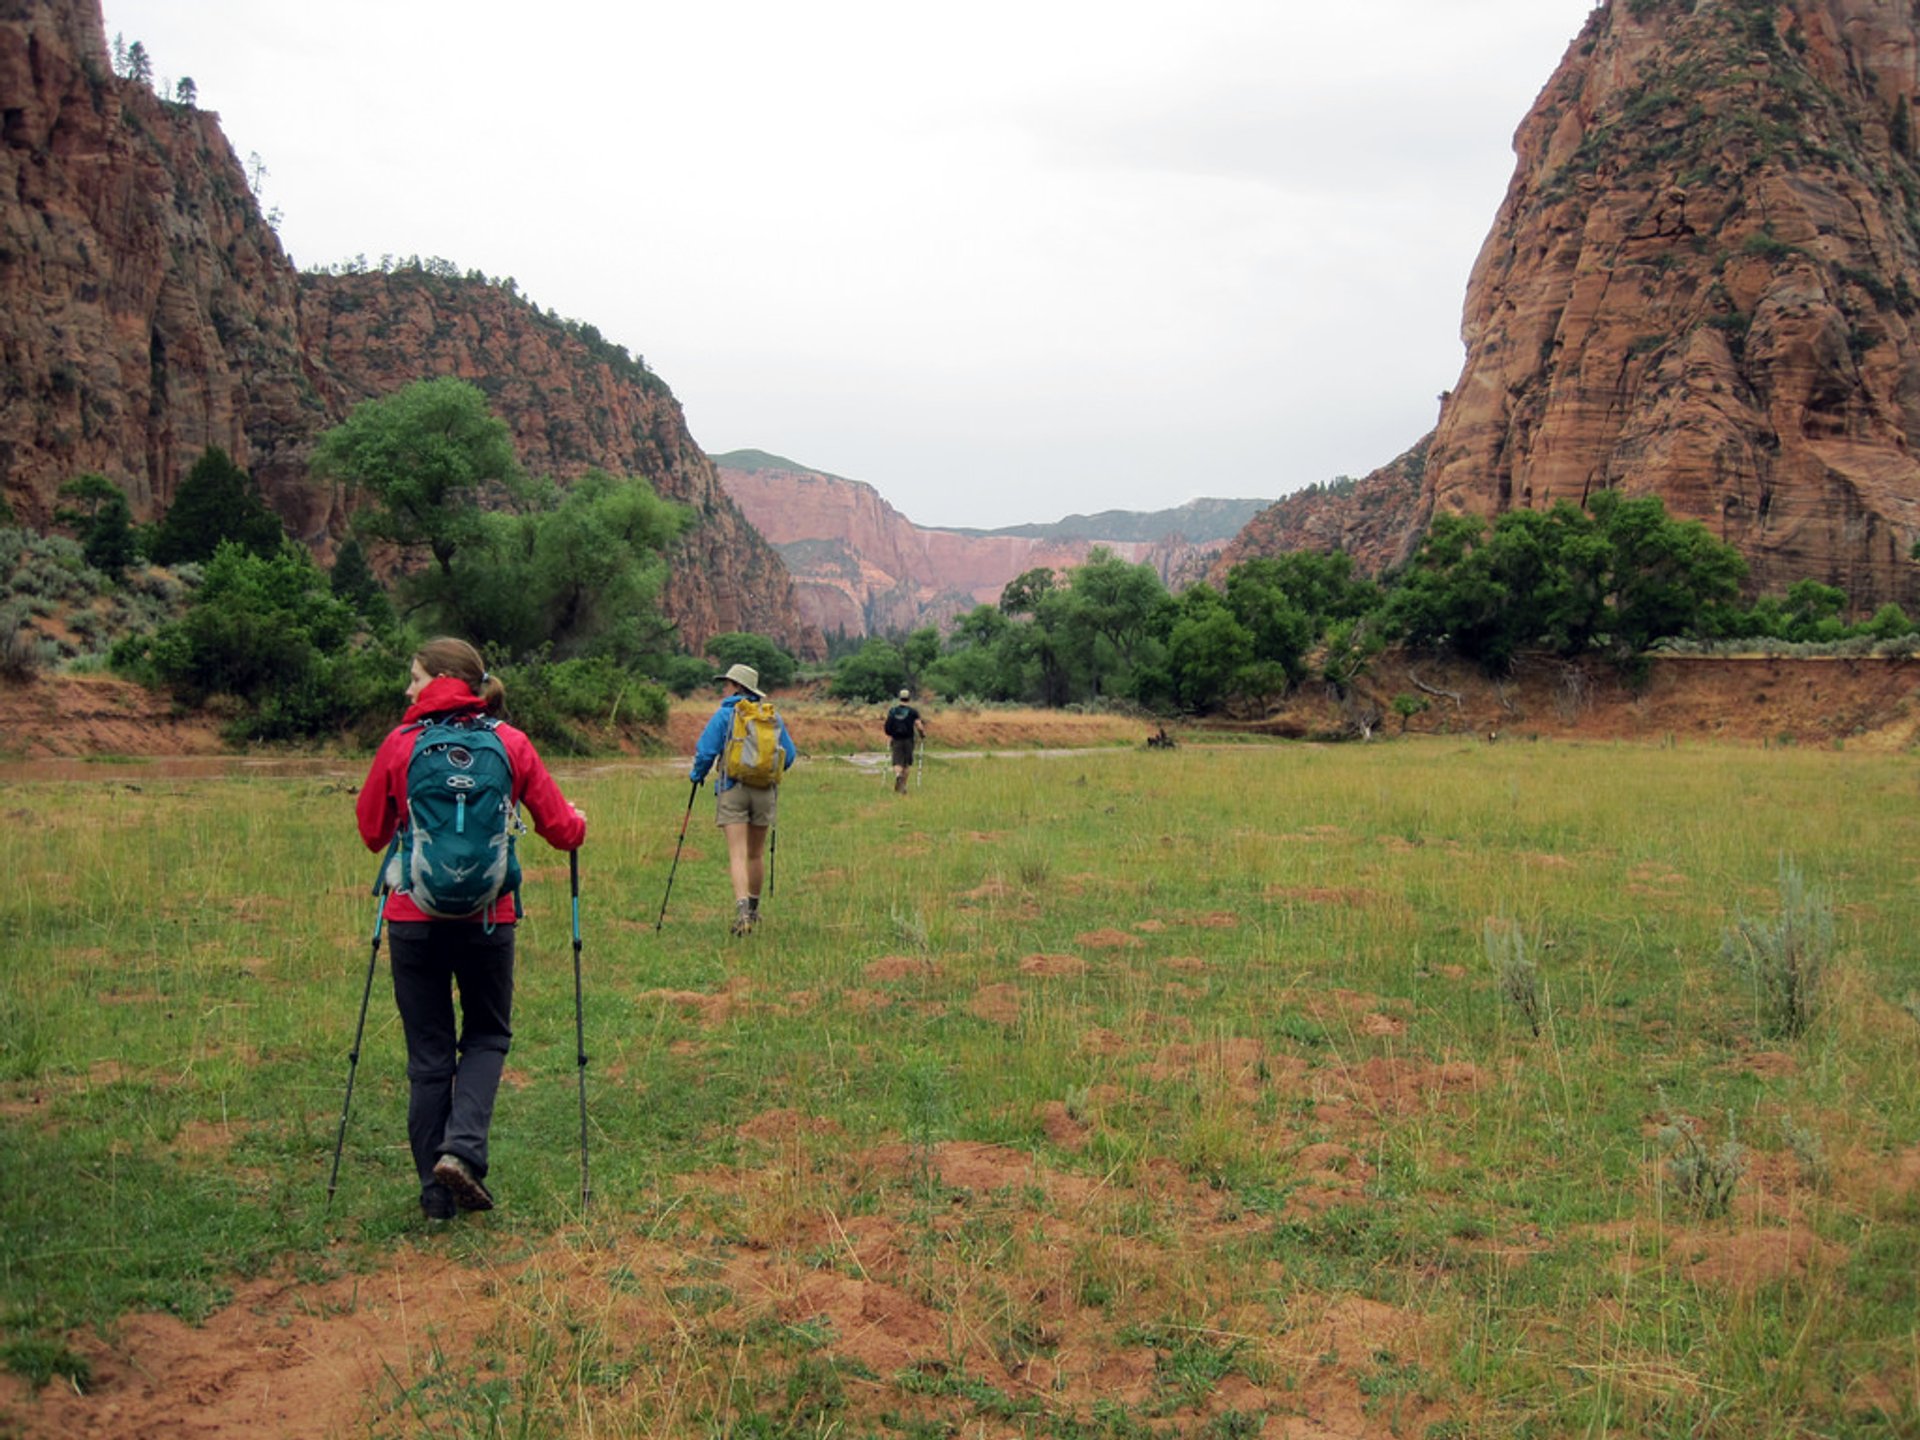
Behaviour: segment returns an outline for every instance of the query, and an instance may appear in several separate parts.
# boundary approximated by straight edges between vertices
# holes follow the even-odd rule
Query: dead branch
[[[1453,700],[1457,708],[1464,708],[1463,698],[1461,694],[1428,684],[1422,680],[1409,665],[1406,672],[1409,680],[1418,689],[1428,694]]]

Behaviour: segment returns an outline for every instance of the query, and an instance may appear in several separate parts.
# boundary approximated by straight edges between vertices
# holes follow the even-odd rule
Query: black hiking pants
[[[410,1087],[407,1132],[422,1187],[433,1185],[432,1169],[441,1154],[457,1155],[481,1178],[487,1173],[489,1124],[510,1044],[515,925],[497,925],[489,933],[480,923],[399,921],[389,925],[391,966],[396,1002],[406,1038]],[[457,985],[460,1014],[456,1031],[453,991]]]

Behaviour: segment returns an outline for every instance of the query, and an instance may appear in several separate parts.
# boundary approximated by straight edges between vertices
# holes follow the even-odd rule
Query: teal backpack
[[[502,893],[512,892],[518,916],[520,871],[515,850],[516,815],[512,797],[513,774],[506,751],[497,733],[498,721],[464,715],[421,722],[407,771],[408,819],[397,864],[402,867],[393,888],[408,893],[421,910],[438,918],[468,918],[486,911]]]

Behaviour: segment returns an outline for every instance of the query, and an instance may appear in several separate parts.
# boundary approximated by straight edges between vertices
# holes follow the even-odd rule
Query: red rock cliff
[[[1843,587],[1857,606],[1920,604],[1920,577],[1906,555],[1920,531],[1920,336],[1919,168],[1915,164],[1920,42],[1914,7],[1875,0],[1616,0],[1597,9],[1518,131],[1516,174],[1470,277],[1463,328],[1468,359],[1438,423],[1425,473],[1430,507],[1483,514],[1582,499],[1599,486],[1661,496],[1672,514],[1701,521],[1748,556],[1756,588],[1777,590],[1805,576]]]
[[[818,472],[772,465],[749,468],[722,465],[720,479],[753,525],[779,549],[795,579],[802,615],[823,630],[856,635],[901,632],[946,621],[981,603],[994,603],[1007,582],[1031,568],[1072,568],[1098,544],[1133,562],[1153,564],[1164,580],[1179,578],[1198,548],[1175,538],[1154,542],[1078,538],[1070,540],[938,529],[916,525],[891,506],[871,485]]]
[[[1701,521],[1749,558],[1753,591],[1778,591],[1807,576],[1842,587],[1861,611],[1891,600],[1920,611],[1920,570],[1907,557],[1920,531],[1920,164],[1914,112],[1920,93],[1920,28],[1914,7],[1875,0],[1615,0],[1597,7],[1516,133],[1516,172],[1469,278],[1463,321],[1465,366],[1425,447],[1417,494],[1407,492],[1406,456],[1361,482],[1291,496],[1248,527],[1222,561],[1283,547],[1347,548],[1372,572],[1407,558],[1436,510],[1487,515],[1585,498],[1601,486],[1660,496],[1671,515]]]
[[[0,492],[23,520],[45,523],[62,482],[94,470],[122,485],[142,518],[164,507],[206,445],[219,445],[254,474],[292,532],[322,550],[346,522],[338,495],[307,480],[306,461],[316,437],[360,401],[425,376],[456,374],[486,389],[528,469],[566,480],[591,467],[647,478],[662,495],[693,507],[699,523],[673,555],[663,606],[692,646],[723,630],[759,628],[805,657],[825,653],[819,632],[800,618],[787,570],[726,495],[666,386],[636,363],[482,279],[427,273],[299,276],[261,216],[215,114],[172,103],[110,73],[99,5],[88,0],[0,0]]]

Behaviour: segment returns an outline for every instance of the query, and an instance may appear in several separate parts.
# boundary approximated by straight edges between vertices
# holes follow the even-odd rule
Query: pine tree
[[[284,538],[284,530],[276,514],[265,505],[251,479],[219,447],[209,447],[182,482],[171,505],[157,527],[150,558],[163,565],[210,559],[221,540],[234,540],[252,553],[266,558],[276,553]]]
[[[330,578],[331,591],[334,596],[350,604],[376,630],[391,622],[393,615],[391,603],[368,561],[364,550],[357,538],[349,536],[338,550]]]
[[[116,489],[94,514],[83,543],[83,555],[88,564],[118,583],[123,577],[125,569],[138,558],[129,505],[124,495]]]

